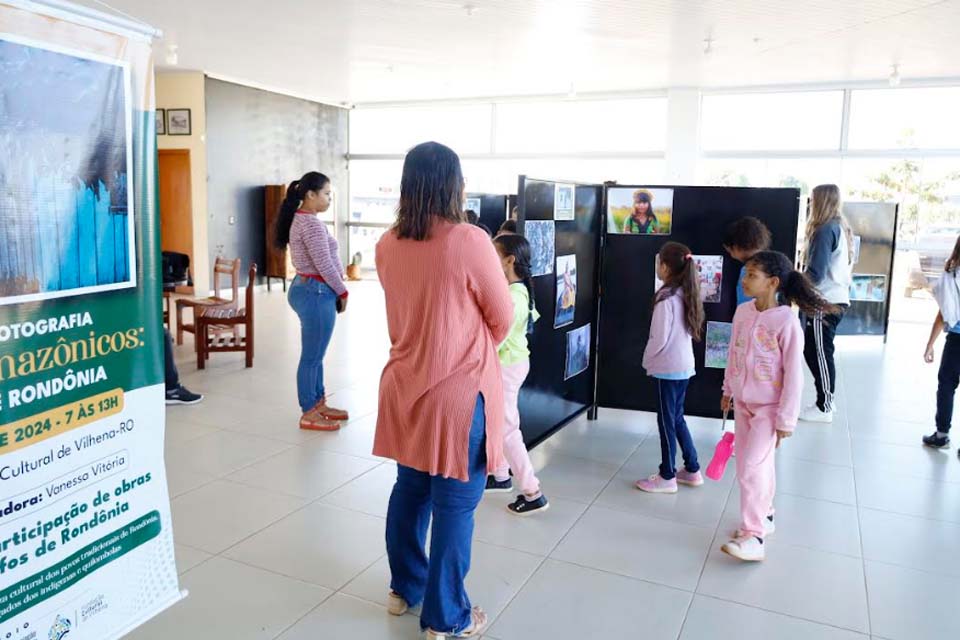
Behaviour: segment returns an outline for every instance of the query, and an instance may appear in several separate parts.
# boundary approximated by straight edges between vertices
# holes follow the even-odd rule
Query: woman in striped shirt
[[[410,150],[404,162],[397,221],[376,246],[376,266],[385,294],[391,352],[381,379],[374,454],[397,460],[397,480],[390,499],[386,527],[387,552],[391,570],[389,613],[399,615],[422,603],[420,622],[429,639],[477,636],[487,624],[487,616],[478,608],[472,608],[463,584],[470,565],[474,512],[484,492],[487,473],[496,470],[502,457],[504,401],[497,347],[506,338],[513,320],[513,304],[494,245],[481,229],[465,223],[462,209],[464,184],[459,158],[451,149],[436,143],[424,143]],[[426,531],[432,515],[432,533],[429,560],[425,551]]]
[[[303,413],[300,422],[300,429],[332,431],[339,429],[342,422],[348,419],[347,412],[327,406],[323,374],[323,359],[331,338],[337,314],[346,310],[348,293],[343,278],[343,268],[338,251],[338,243],[316,214],[327,211],[330,206],[331,183],[328,177],[318,172],[309,172],[289,186],[276,223],[276,244],[283,249],[289,245],[290,256],[297,273],[288,293],[288,302],[300,318],[302,348],[297,373],[298,400]]]

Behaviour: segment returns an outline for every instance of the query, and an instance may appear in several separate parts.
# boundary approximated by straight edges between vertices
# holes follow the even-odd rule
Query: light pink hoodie
[[[685,321],[685,310],[682,292],[679,288],[674,294],[655,304],[648,339],[643,356],[642,365],[650,377],[683,375],[687,379],[695,374],[695,363],[691,337]]]
[[[803,384],[803,358],[804,338],[799,319],[790,306],[781,306],[759,312],[753,300],[739,306],[734,317],[730,348],[723,386],[724,394],[748,405],[777,405],[775,429],[791,432],[795,428],[799,414]]]

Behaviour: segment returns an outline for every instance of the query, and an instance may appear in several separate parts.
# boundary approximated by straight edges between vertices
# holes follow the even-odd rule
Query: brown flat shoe
[[[323,431],[335,431],[340,429],[342,423],[323,417],[315,408],[302,416],[299,423],[299,428],[304,430]]]
[[[349,415],[347,411],[327,406],[325,397],[316,406],[314,410],[318,412],[323,418],[336,421],[349,421]]]

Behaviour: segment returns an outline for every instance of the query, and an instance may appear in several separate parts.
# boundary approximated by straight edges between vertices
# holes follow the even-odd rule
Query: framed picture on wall
[[[182,135],[186,136],[191,135],[191,113],[190,109],[167,109],[167,129],[166,133],[169,135]]]
[[[619,187],[607,190],[607,220],[608,234],[655,235],[668,235],[672,234],[673,208],[673,189]]]
[[[166,111],[163,109],[156,109],[155,114],[155,125],[156,135],[166,135]]]

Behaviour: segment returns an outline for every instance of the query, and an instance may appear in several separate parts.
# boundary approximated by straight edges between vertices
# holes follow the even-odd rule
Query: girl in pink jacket
[[[679,484],[696,487],[703,484],[696,450],[684,417],[685,397],[690,378],[696,374],[692,340],[700,340],[704,321],[704,311],[700,296],[698,269],[689,248],[676,242],[666,242],[658,253],[657,274],[664,284],[655,295],[651,327],[642,362],[647,374],[657,379],[658,399],[657,415],[661,449],[661,464],[658,472],[635,483],[638,489],[651,493],[677,493]],[[683,469],[676,469],[676,452],[678,443],[685,463]]]
[[[807,277],[796,271],[788,258],[780,252],[761,251],[747,262],[743,285],[744,293],[755,299],[739,306],[735,314],[723,389],[722,410],[727,411],[733,403],[736,426],[737,474],[741,492],[741,526],[722,548],[725,553],[744,561],[761,561],[765,558],[764,537],[773,533],[773,500],[775,492],[775,450],[783,439],[791,436],[799,416],[803,382],[803,331],[792,304],[811,316],[818,312],[831,313],[836,309],[820,296]]]

